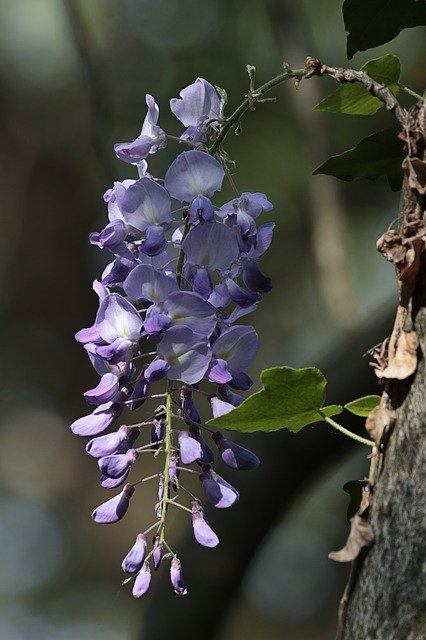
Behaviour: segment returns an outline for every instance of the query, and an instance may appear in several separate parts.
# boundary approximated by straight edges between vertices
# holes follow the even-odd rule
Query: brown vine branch
[[[389,88],[373,80],[366,72],[350,69],[346,69],[324,65],[318,59],[308,56],[306,64],[306,71],[305,78],[309,78],[315,75],[320,76],[328,75],[341,84],[358,82],[364,86],[369,93],[379,99],[385,106],[388,111],[392,112],[401,125],[405,128],[407,121],[407,112],[401,106]]]

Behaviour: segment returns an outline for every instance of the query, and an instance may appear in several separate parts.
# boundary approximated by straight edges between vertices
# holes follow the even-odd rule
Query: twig
[[[324,65],[317,58],[308,57],[306,66],[307,72],[304,78],[309,78],[313,76],[319,76],[328,75],[341,84],[358,82],[364,86],[369,93],[379,99],[385,105],[386,109],[393,113],[403,127],[407,125],[407,112],[401,106],[389,88],[375,81],[364,71],[359,71],[351,69],[346,69]]]

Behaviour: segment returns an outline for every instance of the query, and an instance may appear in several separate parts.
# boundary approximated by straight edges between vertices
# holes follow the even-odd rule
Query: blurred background
[[[301,68],[308,53],[332,65],[348,66],[340,0],[202,0],[0,0],[0,287],[1,400],[0,433],[0,640],[124,640],[203,637],[218,640],[324,640],[333,637],[338,602],[350,569],[328,561],[326,553],[343,545],[348,528],[346,517],[348,498],[341,488],[346,481],[363,477],[368,467],[365,450],[322,425],[310,427],[297,436],[287,433],[244,438],[263,460],[260,470],[242,478],[225,475],[243,494],[231,513],[217,512],[209,516],[222,541],[219,550],[196,549],[186,515],[173,514],[176,549],[180,549],[189,595],[183,600],[172,595],[165,566],[144,601],[133,601],[119,566],[137,531],[152,521],[153,489],[147,488],[143,498],[120,524],[105,528],[91,522],[90,512],[107,497],[98,484],[97,464],[84,453],[84,441],[70,434],[69,423],[88,412],[81,395],[97,378],[81,346],[74,342],[74,331],[92,324],[98,303],[90,285],[106,263],[102,252],[88,243],[88,234],[105,226],[106,210],[102,195],[114,180],[133,177],[132,168],[115,159],[112,143],[136,138],[145,114],[145,93],[153,93],[160,107],[160,125],[176,136],[183,130],[168,110],[168,101],[199,76],[227,90],[232,110],[249,89],[245,64],[256,65],[258,85],[279,74],[282,61]],[[377,391],[374,376],[363,354],[390,331],[395,294],[393,271],[375,251],[375,241],[397,215],[399,195],[389,191],[386,181],[346,183],[310,173],[329,156],[353,146],[363,136],[392,124],[391,116],[383,112],[370,119],[312,113],[312,106],[335,88],[329,79],[313,79],[296,89],[292,81],[272,92],[278,100],[260,105],[245,117],[241,136],[229,136],[227,150],[236,163],[235,181],[241,191],[264,191],[275,206],[272,216],[278,225],[272,248],[262,260],[262,270],[273,278],[275,286],[251,321],[260,332],[261,350],[251,373],[255,380],[266,365],[319,365],[330,378],[328,399],[337,402]],[[422,29],[403,31],[391,44],[354,56],[353,67],[389,51],[402,60],[402,82],[421,93]],[[149,164],[154,174],[161,177],[179,147],[171,144]],[[363,431],[360,419],[351,428]],[[232,198],[231,189],[220,198]]]

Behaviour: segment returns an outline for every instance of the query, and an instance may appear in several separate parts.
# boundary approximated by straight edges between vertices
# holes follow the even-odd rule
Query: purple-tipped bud
[[[101,471],[105,476],[116,479],[121,477],[127,472],[138,457],[138,452],[134,449],[129,449],[126,453],[107,456],[100,458],[98,462],[98,465]]]
[[[251,260],[244,266],[243,271],[243,279],[246,286],[252,291],[260,293],[266,293],[272,290],[272,282],[270,278],[265,276],[260,270],[258,266],[256,261]]]
[[[161,562],[163,553],[162,545],[160,543],[160,538],[157,534],[153,539],[153,554],[152,552],[154,570],[157,571]]]
[[[192,423],[201,424],[201,418],[193,400],[192,395],[192,391],[184,387],[181,391],[181,408],[183,417],[187,418],[190,422],[188,426]]]
[[[237,284],[231,279],[227,279],[226,283],[230,297],[236,304],[243,308],[251,306],[252,304],[261,300],[261,294],[254,292],[245,290]]]
[[[88,453],[95,458],[100,458],[111,455],[125,453],[130,449],[140,434],[140,429],[123,425],[115,432],[94,438],[87,443],[86,448],[87,453]]]
[[[133,392],[127,405],[130,410],[134,410],[140,407],[146,400],[149,393],[149,383],[143,378],[135,383],[133,387]]]
[[[133,485],[129,484],[126,484],[121,493],[102,504],[93,511],[92,517],[95,522],[105,524],[117,522],[123,518],[128,508],[130,500],[135,490]]]
[[[197,501],[192,501],[192,521],[195,539],[202,545],[208,547],[216,547],[219,543],[219,539],[204,517],[204,513],[200,503]]]
[[[219,392],[223,400],[235,407],[238,407],[245,400],[244,396],[233,392],[228,385],[223,385],[219,388]]]
[[[189,429],[190,435],[195,439],[201,444],[202,452],[202,456],[199,461],[204,464],[211,464],[214,460],[214,455],[211,449],[202,437],[200,428],[196,425],[190,424]]]
[[[241,372],[234,375],[232,379],[228,384],[230,386],[234,389],[241,390],[246,390],[250,389],[253,384],[253,382],[249,376],[245,372]]]
[[[259,458],[254,453],[227,439],[219,432],[215,432],[212,437],[216,444],[223,461],[230,467],[236,470],[251,470],[255,469],[259,466],[260,462]]]
[[[171,583],[173,587],[176,594],[181,595],[187,595],[187,589],[184,584],[181,566],[180,560],[175,556],[172,558],[170,571]]]
[[[227,508],[233,505],[239,497],[239,494],[235,488],[212,470],[202,472],[199,478],[202,483],[202,487],[209,502],[216,508]]]
[[[147,543],[147,538],[143,533],[139,533],[133,546],[123,560],[121,567],[125,573],[135,573],[141,570],[144,560],[146,551]]]
[[[149,565],[147,561],[145,561],[141,569],[137,575],[134,583],[132,591],[132,595],[136,598],[143,596],[148,590],[150,585],[151,579],[151,571]]]
[[[169,468],[169,481],[174,490],[178,492],[179,486],[179,476],[180,472],[178,468],[179,461],[179,457],[177,453],[173,453],[170,457]]]
[[[190,436],[189,432],[185,431],[180,431],[179,436],[180,455],[181,461],[185,464],[190,464],[203,457],[202,448],[200,442]]]

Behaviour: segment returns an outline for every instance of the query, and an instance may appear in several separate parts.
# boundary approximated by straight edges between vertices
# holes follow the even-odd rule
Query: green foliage
[[[402,180],[402,170],[401,165],[403,158],[403,144],[397,137],[398,129],[387,129],[371,135],[363,139],[353,148],[329,159],[312,173],[331,175],[346,181],[362,178],[374,180],[383,175],[387,177],[390,186],[393,191],[397,191],[401,188]]]
[[[369,395],[357,399],[350,402],[344,405],[344,408],[353,414],[362,417],[367,417],[374,408],[379,405],[380,401],[380,396],[376,395]]]
[[[361,502],[362,494],[363,487],[367,485],[367,481],[356,480],[352,480],[347,482],[343,486],[343,491],[349,494],[350,498],[350,502],[348,506],[347,513],[347,517],[348,521],[356,514],[359,508]]]
[[[314,107],[314,110],[354,115],[374,115],[380,108],[384,106],[382,101],[368,93],[365,87],[357,82],[353,84],[344,84],[324,99]],[[370,75],[369,76],[381,84],[389,87],[396,96],[399,90],[398,82],[400,74],[400,63],[397,57],[387,54],[366,63],[361,69]]]
[[[207,423],[230,430],[245,432],[261,431],[268,432],[286,428],[294,433],[307,425],[322,421],[326,418],[342,413],[342,407],[337,405],[323,406],[325,399],[326,380],[323,374],[315,367],[296,369],[289,367],[275,367],[262,371],[261,380],[264,388],[246,399],[240,406],[223,416],[212,419]]]
[[[345,0],[343,7],[343,13],[345,28],[348,32],[347,43],[347,55],[350,60],[357,51],[363,51],[387,42],[397,36],[402,29],[426,24],[426,7],[423,3],[412,0]]]

